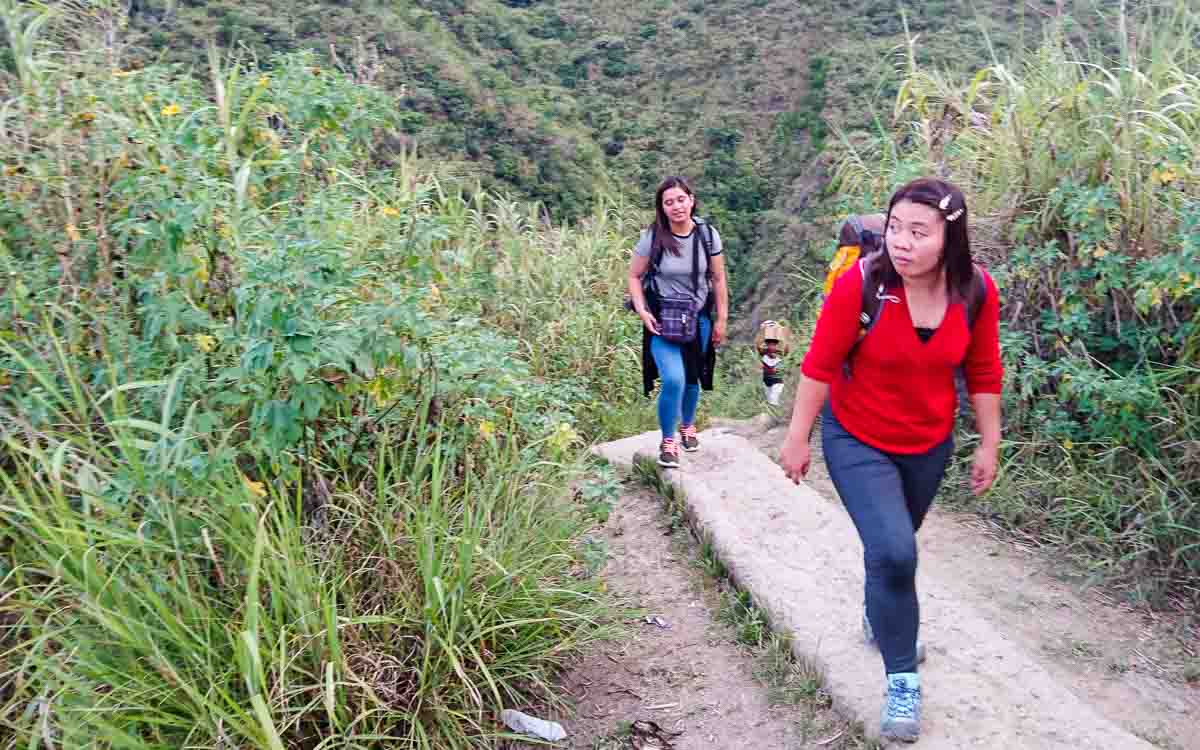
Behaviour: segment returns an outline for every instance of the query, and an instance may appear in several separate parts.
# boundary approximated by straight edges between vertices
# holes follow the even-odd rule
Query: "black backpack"
[[[881,227],[884,215],[876,214],[867,216],[850,216],[843,224],[839,233],[839,247],[856,246],[860,249],[858,263],[862,271],[863,277],[859,335],[847,356],[848,363],[858,346],[879,319],[883,305],[891,298],[878,278],[878,261],[886,247],[882,231],[871,227]],[[975,264],[970,290],[965,301],[968,328],[972,329],[987,295],[987,289],[981,269]]]

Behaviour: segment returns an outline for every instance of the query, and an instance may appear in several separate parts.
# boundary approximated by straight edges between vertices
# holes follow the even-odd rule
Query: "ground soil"
[[[665,731],[681,733],[669,739],[677,750],[725,749],[774,750],[826,747],[853,747],[840,741],[850,735],[842,721],[817,700],[805,706],[773,703],[767,683],[754,675],[762,664],[751,650],[737,643],[732,628],[718,619],[719,583],[700,569],[698,544],[663,509],[661,498],[645,488],[629,485],[606,525],[599,532],[609,548],[608,560],[601,572],[613,593],[638,610],[630,619],[628,639],[606,644],[586,655],[568,672],[563,687],[575,700],[577,715],[563,721],[569,733],[568,747],[581,750],[655,747],[644,739],[629,736],[628,725],[637,720],[651,720]],[[659,617],[667,627],[645,622]]]
[[[613,592],[642,611],[630,619],[627,639],[602,645],[580,659],[565,675],[563,687],[576,712],[562,720],[569,733],[566,747],[593,750],[655,747],[627,733],[631,722],[648,719],[669,732],[681,732],[671,740],[679,750],[706,748],[843,748],[860,746],[854,732],[817,698],[805,704],[772,705],[769,686],[755,676],[758,661],[716,617],[716,583],[696,566],[697,544],[682,543],[656,495],[630,483],[606,525],[596,531],[608,548],[608,560],[600,572]],[[1200,687],[1195,672],[1199,657],[1195,623],[1184,613],[1162,613],[1118,601],[1101,587],[1084,588],[1053,552],[1023,545],[973,515],[935,508],[920,535],[922,565],[949,566],[972,574],[960,576],[952,595],[982,614],[1050,672],[1056,680],[1138,736],[1167,750],[1200,750]],[[775,458],[783,429],[780,419],[762,418],[735,424],[737,431]],[[809,484],[831,502],[838,502],[816,449]],[[645,616],[660,617],[669,627],[645,623]],[[930,643],[930,658],[938,658],[938,644]]]

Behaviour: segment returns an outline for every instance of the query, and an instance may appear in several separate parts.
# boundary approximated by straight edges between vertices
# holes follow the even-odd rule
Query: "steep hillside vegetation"
[[[902,69],[905,28],[919,38],[914,50],[918,62],[961,71],[995,56],[1002,60],[1038,39],[1047,16],[1070,11],[1086,22],[1094,18],[1096,2],[978,3],[955,0],[921,3],[761,0],[706,3],[669,0],[523,2],[519,0],[421,0],[326,2],[137,0],[131,18],[149,57],[163,50],[169,59],[199,63],[206,38],[268,60],[271,51],[307,48],[362,79],[374,79],[397,94],[406,112],[402,130],[426,153],[452,162],[459,173],[479,176],[487,187],[504,187],[543,202],[554,219],[579,217],[598,195],[626,194],[642,203],[661,175],[677,171],[695,178],[706,212],[715,218],[728,238],[735,293],[751,300],[761,275],[803,244],[808,217],[801,212],[824,178],[818,157],[833,138],[829,124],[854,129],[886,121]]]

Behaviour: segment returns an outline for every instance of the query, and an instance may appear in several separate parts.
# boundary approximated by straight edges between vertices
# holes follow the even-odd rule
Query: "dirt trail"
[[[952,582],[952,601],[974,609],[1044,667],[1059,683],[1140,738],[1168,750],[1200,750],[1200,683],[1194,680],[1200,653],[1196,622],[1188,623],[1183,615],[1153,614],[1116,602],[1098,589],[1085,590],[1069,578],[1073,571],[1050,552],[1023,547],[997,533],[976,516],[947,510],[935,505],[919,535],[922,573],[938,573],[941,583]],[[725,422],[775,460],[787,426],[781,421],[761,417],[751,422]],[[833,503],[839,502],[821,459],[819,444],[813,446],[814,465],[808,484]],[[929,643],[931,660],[939,657],[938,643]]]
[[[574,700],[577,715],[562,720],[568,732],[567,747],[579,750],[612,750],[655,746],[641,738],[632,743],[627,724],[637,720],[651,720],[667,732],[682,732],[669,740],[677,750],[804,750],[808,748],[849,748],[855,745],[838,742],[844,723],[829,710],[812,713],[790,705],[772,705],[767,686],[755,677],[756,657],[734,642],[730,627],[716,620],[717,595],[713,580],[695,566],[696,544],[681,531],[673,533],[659,499],[649,491],[629,484],[600,533],[608,547],[608,559],[601,572],[611,590],[630,605],[641,609],[628,640],[604,645],[586,656],[567,673],[563,687]],[[661,619],[666,628],[644,622],[646,617]]]

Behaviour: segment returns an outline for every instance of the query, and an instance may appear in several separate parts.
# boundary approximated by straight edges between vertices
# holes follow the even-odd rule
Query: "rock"
[[[557,741],[563,739],[567,736],[565,730],[559,723],[540,719],[512,709],[506,709],[501,712],[501,719],[512,731],[551,741]]]

